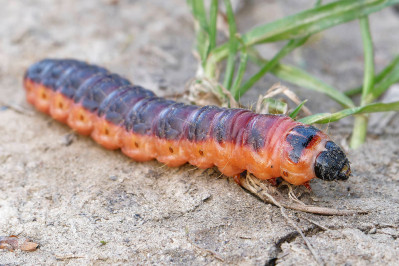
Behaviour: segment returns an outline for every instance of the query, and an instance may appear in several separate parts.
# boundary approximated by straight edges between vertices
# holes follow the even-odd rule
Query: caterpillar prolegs
[[[51,115],[54,119],[67,124],[80,134],[89,135],[97,142],[108,149],[121,149],[123,153],[137,161],[145,161],[155,159],[169,166],[179,166],[188,162],[200,168],[209,168],[215,166],[225,175],[234,176],[246,170],[263,180],[281,177],[288,182],[295,185],[303,184],[316,177],[326,180],[347,180],[350,174],[350,164],[343,151],[324,133],[314,127],[299,123],[286,116],[258,114],[244,109],[231,109],[212,106],[202,106],[188,105],[158,97],[154,93],[139,86],[133,85],[127,80],[101,67],[70,59],[46,59],[32,65],[25,74],[24,79],[27,101],[43,112]]]

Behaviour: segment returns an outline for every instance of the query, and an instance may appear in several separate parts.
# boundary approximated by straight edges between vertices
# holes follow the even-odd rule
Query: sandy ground
[[[117,152],[110,152],[95,144],[91,139],[75,135],[69,128],[36,111],[25,102],[21,81],[24,70],[33,62],[46,57],[73,57],[101,65],[153,90],[160,96],[183,91],[185,83],[194,76],[197,62],[192,55],[193,29],[190,14],[183,0],[119,1],[53,1],[49,0],[1,1],[0,18],[0,131],[0,236],[17,235],[29,238],[41,245],[36,252],[0,252],[0,264],[110,264],[138,263],[170,264],[223,264],[290,265],[295,263],[316,264],[304,241],[284,218],[277,207],[262,202],[214,170],[198,170],[188,165],[178,168],[168,168],[157,162],[137,163]],[[369,264],[391,265],[398,263],[399,253],[399,130],[397,117],[376,134],[373,127],[364,147],[348,153],[352,163],[353,177],[345,183],[328,183],[317,180],[313,181],[311,197],[314,205],[338,208],[370,210],[369,214],[340,217],[330,217],[287,211],[288,216],[300,226],[323,262],[330,264],[364,265]],[[362,49],[358,24],[354,22],[328,31],[317,36],[287,59],[341,89],[356,86],[362,81]],[[259,1],[250,1],[238,12],[239,28],[245,30],[256,24],[277,19],[311,5],[313,1]],[[371,17],[372,29],[375,39],[377,69],[384,67],[397,51],[399,16],[393,9],[387,9]],[[315,112],[336,110],[337,106],[323,96],[303,90],[296,90],[300,97],[309,99],[309,108]],[[328,131],[338,143],[345,146],[351,129],[351,118],[329,126]],[[252,104],[256,96],[278,80],[268,76],[243,101]],[[273,55],[280,45],[267,45],[260,49],[265,56]],[[2,106],[6,104],[23,108],[24,112]]]

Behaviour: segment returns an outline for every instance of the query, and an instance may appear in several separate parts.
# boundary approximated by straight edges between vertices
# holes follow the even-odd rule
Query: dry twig
[[[23,114],[28,116],[32,116],[35,114],[32,111],[22,107],[22,106],[19,105],[14,103],[6,103],[2,101],[0,101],[0,106],[4,106],[18,113]]]
[[[291,226],[295,228],[295,229],[301,236],[305,242],[309,250],[312,254],[318,264],[322,265],[323,263],[322,259],[320,258],[303,232],[297,224],[291,219],[288,216],[285,212],[285,208],[271,195],[266,191],[264,190],[260,191],[263,195],[267,197],[269,201],[280,208],[281,213],[283,216]],[[247,178],[244,180],[248,182],[248,187],[251,187],[251,181],[255,179],[250,176],[250,174],[247,174]]]
[[[330,208],[311,205],[307,205],[303,203],[293,202],[285,197],[278,191],[277,187],[273,186],[269,183],[267,181],[265,182],[253,177],[248,173],[246,178],[241,177],[241,183],[243,187],[264,201],[279,206],[275,202],[270,200],[270,195],[280,205],[285,208],[304,212],[329,216],[336,215],[340,216],[344,215],[363,214],[368,213],[367,211],[357,210],[341,210]]]

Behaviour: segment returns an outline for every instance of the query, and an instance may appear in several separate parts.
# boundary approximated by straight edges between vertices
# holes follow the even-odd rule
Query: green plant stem
[[[355,115],[355,119],[351,138],[350,145],[351,148],[355,149],[359,147],[365,142],[367,133],[368,121],[368,117],[367,113],[362,115]]]
[[[366,16],[359,19],[361,29],[363,45],[364,49],[364,74],[363,87],[361,101],[361,107],[370,103],[369,97],[372,93],[372,90],[374,86],[374,56],[372,38],[369,25],[368,17]],[[353,131],[350,143],[351,148],[357,148],[361,146],[365,141],[367,132],[368,120],[368,115],[356,115],[355,119]]]

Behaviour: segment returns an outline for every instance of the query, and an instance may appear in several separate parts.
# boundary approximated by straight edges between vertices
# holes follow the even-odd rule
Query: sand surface
[[[105,150],[88,138],[76,135],[67,127],[36,111],[25,102],[22,79],[25,69],[34,62],[47,57],[72,57],[104,66],[154,91],[161,96],[182,92],[187,81],[194,77],[197,63],[192,54],[194,35],[191,16],[184,0],[118,1],[53,1],[49,0],[21,1],[0,1],[0,236],[18,235],[39,243],[41,248],[33,252],[0,250],[0,264],[132,264],[220,264],[291,265],[295,263],[315,265],[316,261],[300,236],[281,214],[279,208],[262,202],[213,169],[199,170],[189,165],[177,168],[168,168],[157,162],[135,163],[120,152]],[[322,261],[328,264],[364,265],[368,264],[391,265],[399,262],[399,120],[397,116],[386,125],[372,125],[365,145],[357,150],[348,152],[354,174],[348,182],[330,183],[314,180],[310,197],[315,205],[337,208],[370,210],[367,215],[339,216],[322,216],[286,210],[287,214],[302,229]],[[340,89],[355,87],[362,82],[362,48],[358,22],[353,22],[327,31],[316,36],[303,48],[297,50],[285,61],[296,64]],[[382,68],[397,54],[399,15],[391,7],[372,16],[371,23],[376,48],[375,57],[377,70]],[[312,5],[313,1],[254,1],[247,2],[237,13],[240,30],[244,31],[254,25],[277,19]],[[314,112],[336,111],[338,107],[324,96],[283,83],[294,89],[302,99],[309,99],[309,108]],[[353,119],[349,118],[328,127],[328,132],[337,143],[346,147]],[[243,103],[253,103],[258,93],[264,93],[277,79],[268,75],[243,99]],[[266,57],[274,54],[282,44],[273,44],[259,48]],[[251,66],[248,71],[253,74],[257,67]]]

